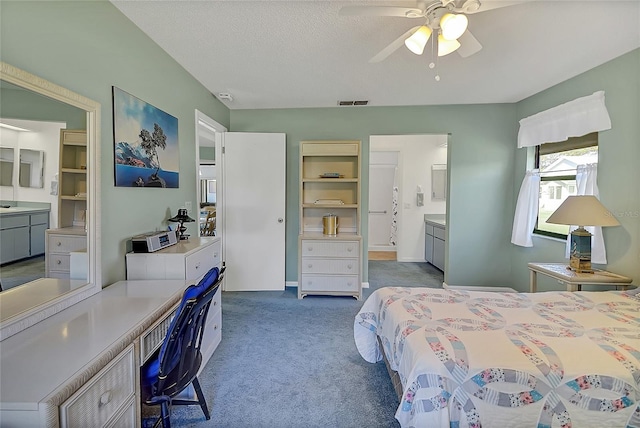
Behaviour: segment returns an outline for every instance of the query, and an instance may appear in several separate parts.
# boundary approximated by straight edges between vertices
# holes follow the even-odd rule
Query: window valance
[[[591,95],[579,98],[557,106],[520,120],[520,126],[518,136],[518,148],[534,146],[546,143],[563,141],[570,137],[575,137],[594,132],[611,129],[611,121],[605,105],[605,96],[604,91],[598,91]]]

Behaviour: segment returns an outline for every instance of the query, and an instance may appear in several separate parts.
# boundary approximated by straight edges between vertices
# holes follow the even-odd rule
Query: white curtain
[[[531,170],[526,173],[521,186],[517,201],[513,225],[511,242],[516,245],[527,247],[533,247],[532,235],[538,213],[540,181],[540,175],[538,170]]]
[[[518,147],[528,147],[547,143],[563,141],[571,137],[581,136],[593,132],[611,129],[611,121],[605,105],[605,91],[598,91],[591,95],[576,99],[520,120],[520,126],[518,136]]]
[[[576,175],[577,195],[592,195],[599,199],[599,193],[597,185],[597,164],[593,164],[581,165],[577,166]],[[591,240],[591,259],[592,263],[601,264],[606,264],[606,252],[603,239],[602,228],[599,226],[584,226],[593,236]],[[570,258],[570,233],[569,233],[566,244],[565,257]],[[570,232],[578,228],[577,224],[576,226],[570,226]]]

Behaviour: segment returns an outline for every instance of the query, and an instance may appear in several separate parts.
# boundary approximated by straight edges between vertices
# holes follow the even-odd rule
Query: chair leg
[[[206,420],[210,420],[210,414],[207,406],[206,401],[198,380],[196,376],[192,382],[196,393],[198,397],[198,401],[200,405],[205,416]]]
[[[161,413],[162,427],[165,428],[170,428],[170,406],[169,402],[165,401],[161,403]]]

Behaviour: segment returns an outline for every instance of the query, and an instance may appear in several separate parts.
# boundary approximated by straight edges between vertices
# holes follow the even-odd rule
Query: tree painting
[[[179,161],[178,124],[177,118],[137,98],[114,86],[113,90],[114,140],[114,158],[115,180],[116,186],[134,187],[179,188]]]
[[[154,123],[153,135],[147,129],[142,129],[139,135],[141,141],[141,145],[145,152],[153,162],[155,158],[156,170],[153,175],[156,179],[158,172],[160,169],[160,161],[158,155],[157,149],[160,148],[164,150],[166,147],[166,136],[162,128],[156,123]]]

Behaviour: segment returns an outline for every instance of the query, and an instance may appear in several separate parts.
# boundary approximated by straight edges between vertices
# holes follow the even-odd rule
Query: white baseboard
[[[362,284],[362,288],[369,288],[369,283],[367,282],[363,282]]]
[[[501,287],[479,286],[464,286],[450,285],[443,281],[443,289],[459,290],[476,291],[494,292],[513,293],[517,293],[517,290],[509,287]]]

